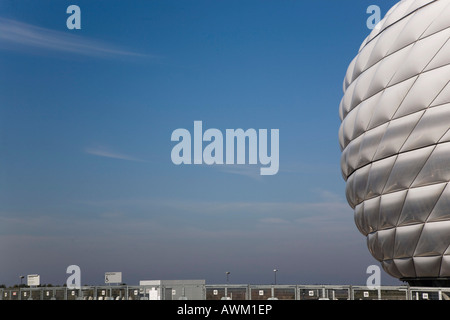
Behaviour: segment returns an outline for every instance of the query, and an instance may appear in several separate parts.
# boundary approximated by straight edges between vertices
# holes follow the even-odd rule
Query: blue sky
[[[124,283],[132,284],[151,279],[206,279],[207,283],[225,282],[225,271],[231,271],[230,282],[267,284],[273,281],[273,268],[278,268],[277,282],[287,284],[365,284],[367,266],[377,263],[368,252],[365,241],[353,222],[353,213],[345,199],[345,183],[340,174],[339,123],[338,110],[346,68],[370,31],[366,26],[368,5],[378,5],[384,15],[396,1],[269,0],[193,1],[20,1],[0,0],[0,271],[0,284],[17,284],[20,275],[38,273],[42,283],[65,284],[67,265],[80,265],[83,284],[102,284],[104,272],[122,271]],[[179,127],[192,131],[194,120],[202,120],[204,128],[280,129],[280,171],[274,176],[259,176],[259,165],[212,166],[202,165],[175,166],[171,160],[171,132]],[[81,31],[66,28],[67,7],[72,4],[81,7]],[[383,273],[382,284],[401,284]]]

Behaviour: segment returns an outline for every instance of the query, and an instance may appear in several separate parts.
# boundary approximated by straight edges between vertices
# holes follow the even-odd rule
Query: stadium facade
[[[396,4],[363,42],[356,56],[348,67],[343,86],[344,94],[339,107],[339,114],[342,122],[339,131],[339,141],[341,148],[341,170],[346,183],[346,196],[349,204],[354,210],[355,223],[361,233],[366,236],[369,251],[388,274],[414,285],[439,286],[449,286],[450,282],[450,66],[450,0],[403,0]]]

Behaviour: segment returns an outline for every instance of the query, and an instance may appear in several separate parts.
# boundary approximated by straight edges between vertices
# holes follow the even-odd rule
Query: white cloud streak
[[[84,151],[88,154],[94,155],[96,156],[110,158],[123,160],[139,162],[145,162],[145,160],[128,155],[107,150],[103,148],[86,148]]]
[[[255,180],[259,181],[263,181],[263,178],[260,173],[260,168],[259,166],[251,165],[236,165],[232,166],[228,165],[220,165],[215,167],[219,168],[222,172],[227,173],[234,174],[248,177]]]
[[[63,52],[94,57],[117,57],[121,56],[136,57],[143,57],[147,55],[125,50],[97,40],[87,38],[67,32],[57,31],[46,28],[36,26],[18,21],[0,17],[0,46],[4,48],[30,52],[30,47],[36,49],[41,49],[59,52]]]

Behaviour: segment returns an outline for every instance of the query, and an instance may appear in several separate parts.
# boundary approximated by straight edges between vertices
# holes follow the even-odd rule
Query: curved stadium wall
[[[430,285],[447,286],[450,282],[450,62],[450,0],[403,0],[396,4],[363,42],[358,53],[348,67],[343,86],[344,94],[339,107],[339,115],[342,122],[339,131],[339,142],[342,150],[341,161],[342,174],[346,182],[346,196],[349,204],[354,210],[355,223],[361,233],[366,236],[369,251],[388,274],[414,285]]]

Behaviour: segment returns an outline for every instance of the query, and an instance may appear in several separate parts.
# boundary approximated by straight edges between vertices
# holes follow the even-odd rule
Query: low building
[[[139,284],[142,288],[140,293],[144,299],[153,300],[205,300],[205,280],[141,280]]]

